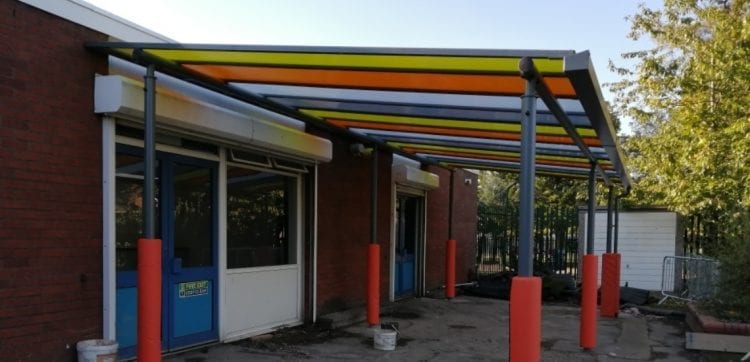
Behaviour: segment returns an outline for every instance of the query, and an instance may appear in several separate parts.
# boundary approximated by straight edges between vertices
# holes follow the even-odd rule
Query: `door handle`
[[[172,261],[171,270],[172,274],[177,274],[181,273],[182,269],[182,259],[180,258],[173,258]]]

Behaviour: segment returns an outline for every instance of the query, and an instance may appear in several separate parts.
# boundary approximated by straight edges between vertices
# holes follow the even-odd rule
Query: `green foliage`
[[[666,0],[663,9],[654,10],[642,6],[637,14],[631,17],[632,27],[631,38],[650,37],[656,45],[653,49],[624,54],[625,58],[637,60],[635,70],[613,68],[627,79],[611,86],[618,93],[615,108],[620,115],[634,120],[634,133],[624,144],[630,159],[629,166],[635,174],[635,198],[644,203],[665,205],[685,214],[716,210],[724,214],[735,214],[750,206],[750,163],[750,61],[750,7],[747,0]]]
[[[535,188],[535,205],[540,206],[548,205],[583,206],[587,201],[587,179],[555,177],[537,176]],[[517,204],[519,201],[518,174],[512,173],[500,173],[488,171],[480,171],[478,184],[479,202],[484,205],[493,206],[503,206],[507,202]],[[600,183],[597,186],[597,205],[606,205],[607,199],[607,187]]]
[[[750,295],[750,239],[750,223],[746,222],[750,205],[750,49],[750,0],[665,0],[662,9],[651,9],[641,5],[637,13],[629,18],[632,24],[630,39],[650,38],[655,46],[651,49],[623,54],[623,58],[637,62],[634,69],[610,67],[626,79],[610,86],[617,94],[615,109],[619,115],[634,120],[634,133],[624,144],[635,183],[633,199],[644,204],[667,206],[683,214],[708,215],[721,226],[724,245],[714,245],[712,250],[725,250],[719,254],[723,272],[720,299],[724,304],[749,315]]]
[[[715,311],[724,319],[728,320],[750,322],[750,291],[747,290],[750,283],[750,244],[747,240],[735,239],[725,244],[720,256],[720,275],[718,285],[716,298],[712,303]]]

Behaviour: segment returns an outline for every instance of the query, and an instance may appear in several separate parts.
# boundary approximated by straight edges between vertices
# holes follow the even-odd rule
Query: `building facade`
[[[0,56],[0,163],[5,167],[0,176],[0,355],[11,360],[71,360],[78,340],[109,337],[118,340],[122,357],[132,356],[135,350],[137,238],[141,235],[143,162],[143,67],[86,50],[86,42],[111,40],[165,42],[170,40],[76,0],[54,2],[1,0],[0,40],[4,50]],[[366,260],[371,224],[372,155],[358,151],[357,140],[344,133],[315,129],[302,122],[157,74],[157,234],[162,240],[162,347],[165,352],[205,343],[230,341],[315,320],[326,313],[364,306],[366,295]],[[380,149],[378,155],[377,242],[381,244],[380,292],[382,303],[433,293],[443,285],[451,181],[453,185],[453,237],[458,241],[456,282],[468,281],[473,267],[476,214],[476,176],[471,172],[424,165]]]

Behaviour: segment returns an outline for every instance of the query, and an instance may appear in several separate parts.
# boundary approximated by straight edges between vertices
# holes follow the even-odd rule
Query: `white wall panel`
[[[618,251],[621,255],[621,286],[627,285],[632,287],[650,290],[660,290],[661,286],[662,263],[665,256],[672,256],[676,255],[678,235],[678,217],[676,213],[665,211],[634,211],[630,212],[620,211],[619,216],[619,236]],[[595,254],[599,256],[599,281],[601,277],[601,255],[606,252],[606,225],[607,215],[606,210],[597,210],[595,218],[595,241],[594,246]],[[582,227],[585,242],[586,226],[586,212],[583,212]]]
[[[224,311],[226,318],[223,328],[222,340],[229,341],[275,329],[281,326],[294,325],[302,323],[300,294],[301,290],[300,270],[298,265],[252,269],[246,269],[242,271],[229,271],[225,276],[225,286]]]

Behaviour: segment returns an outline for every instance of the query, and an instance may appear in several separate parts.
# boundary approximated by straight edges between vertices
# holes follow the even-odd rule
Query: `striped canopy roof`
[[[525,89],[525,80],[519,74],[519,61],[524,57],[532,58],[542,80],[568,120],[562,120],[541,101],[537,100],[536,169],[539,174],[585,177],[594,161],[602,178],[621,182],[628,188],[629,181],[609,114],[604,104],[588,52],[557,51],[307,47],[118,43],[93,43],[90,48],[143,64],[155,64],[158,70],[305,121],[339,127],[415,157],[449,167],[506,171],[517,171],[520,165],[521,99]],[[566,130],[562,121],[566,121],[573,126]]]

